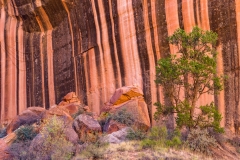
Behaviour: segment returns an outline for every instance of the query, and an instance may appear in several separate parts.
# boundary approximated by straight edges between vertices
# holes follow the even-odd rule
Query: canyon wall
[[[0,88],[1,92],[0,99],[0,121],[10,120],[29,106],[41,106],[47,108],[60,102],[62,97],[69,92],[75,91],[81,100],[98,114],[102,105],[107,102],[116,89],[122,86],[134,85],[142,88],[151,116],[154,112],[153,102],[164,101],[162,89],[154,84],[155,74],[155,66],[158,59],[176,51],[174,47],[169,45],[166,38],[174,32],[179,27],[189,32],[196,25],[205,30],[212,30],[218,33],[219,37],[217,48],[219,53],[218,58],[218,74],[227,74],[228,78],[225,84],[225,89],[216,97],[205,95],[199,100],[199,104],[210,103],[214,100],[223,116],[222,125],[234,130],[238,128],[240,120],[240,93],[239,64],[240,60],[238,48],[240,47],[240,0],[235,0],[107,0],[0,0],[0,61]]]

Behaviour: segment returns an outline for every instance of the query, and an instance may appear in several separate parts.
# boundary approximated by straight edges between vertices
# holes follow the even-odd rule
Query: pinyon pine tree
[[[217,53],[215,49],[217,38],[217,34],[211,31],[205,31],[195,26],[192,31],[188,33],[181,29],[177,29],[172,36],[168,37],[169,43],[178,48],[178,52],[171,54],[167,57],[159,60],[156,67],[156,84],[163,86],[165,95],[169,100],[171,105],[161,104],[160,102],[154,103],[157,107],[157,111],[155,114],[155,119],[159,119],[160,115],[175,113],[177,113],[176,122],[178,127],[187,126],[189,129],[199,127],[203,128],[212,127],[218,132],[223,132],[223,128],[220,127],[221,116],[213,102],[203,106],[197,106],[196,103],[203,94],[218,94],[223,88],[223,82],[224,76],[218,76],[216,72],[216,59]],[[201,112],[197,114],[194,113],[197,108]]]

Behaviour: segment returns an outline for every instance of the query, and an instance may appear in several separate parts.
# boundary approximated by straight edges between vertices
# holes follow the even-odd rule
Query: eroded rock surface
[[[95,142],[100,135],[101,135],[102,131],[101,127],[98,121],[92,118],[92,117],[85,114],[81,114],[76,118],[75,119],[73,123],[73,126],[76,131],[78,135],[80,140],[83,142]]]
[[[127,138],[126,138],[129,131],[130,130],[131,130],[133,129],[129,127],[125,127],[117,131],[107,135],[103,137],[101,137],[100,141],[106,143],[120,143],[127,140]]]

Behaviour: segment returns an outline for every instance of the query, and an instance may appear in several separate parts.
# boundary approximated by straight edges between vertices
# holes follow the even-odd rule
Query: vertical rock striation
[[[217,46],[219,54],[218,59],[218,74],[224,73],[229,77],[225,84],[225,90],[216,97],[205,95],[199,100],[198,105],[215,101],[224,117],[222,125],[237,130],[240,125],[240,94],[239,59],[240,35],[240,1],[234,0],[118,0],[0,0],[0,61],[0,88],[1,92],[0,99],[0,121],[10,120],[29,106],[40,106],[47,108],[61,101],[62,97],[68,92],[75,91],[82,101],[92,108],[95,112],[99,112],[102,105],[107,102],[116,89],[122,86],[135,85],[143,89],[144,94],[150,113],[154,113],[153,103],[159,100],[164,101],[161,88],[156,86],[154,82],[155,76],[155,66],[158,59],[176,51],[175,47],[168,44],[166,38],[174,32],[179,27],[189,31],[196,25],[206,30],[210,29],[220,34]]]

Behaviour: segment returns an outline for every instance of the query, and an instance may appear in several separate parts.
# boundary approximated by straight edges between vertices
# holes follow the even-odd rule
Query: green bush
[[[41,144],[34,147],[32,153],[31,152],[29,156],[33,159],[46,159],[44,158],[55,160],[66,160],[71,159],[73,155],[73,151],[74,147],[72,143],[68,141],[67,142],[66,136],[64,132],[64,129],[66,126],[65,122],[61,119],[55,116],[50,119],[46,120],[43,125],[43,127],[40,133],[41,137],[40,138]]]
[[[123,109],[119,111],[111,116],[112,119],[118,122],[126,125],[129,126],[133,125],[134,121],[134,120],[133,116],[129,113],[128,113],[126,109]]]
[[[33,140],[33,139],[37,134],[37,133],[33,126],[29,125],[23,125],[25,126],[21,126],[18,130],[17,128],[16,134],[17,138],[16,141],[22,141]]]
[[[143,149],[149,148],[153,149],[157,144],[158,143],[154,140],[150,139],[145,139],[140,142],[142,143],[140,143]]]
[[[146,138],[146,132],[144,132],[140,130],[132,130],[130,129],[127,134],[127,137],[126,138],[130,140],[142,140]]]
[[[177,129],[172,132],[168,133],[167,129],[164,125],[164,127],[152,127],[146,138],[147,139],[142,140],[141,142],[141,146],[144,148],[154,148],[159,146],[164,147],[180,147],[182,144],[181,138],[181,134],[179,130],[177,130]]]
[[[186,143],[189,148],[194,151],[200,152],[205,154],[210,155],[212,154],[210,149],[209,148],[209,147],[218,145],[216,143],[216,142],[215,138],[210,135],[207,129],[202,129],[199,128],[191,130],[188,136],[187,141]]]
[[[85,112],[83,108],[79,108],[77,113],[71,115],[72,118],[74,119],[81,114],[83,114]]]
[[[165,127],[152,127],[148,136],[150,138],[148,139],[155,140],[159,140],[164,141],[166,140],[168,135],[167,130],[168,129],[164,126]]]
[[[170,147],[179,147],[182,143],[181,138],[177,136],[174,136],[172,139],[168,140],[166,140],[165,144]]]
[[[105,151],[108,145],[108,143],[104,143],[96,142],[97,143],[89,144],[88,145],[81,153],[76,156],[76,159],[102,159],[104,157]]]

